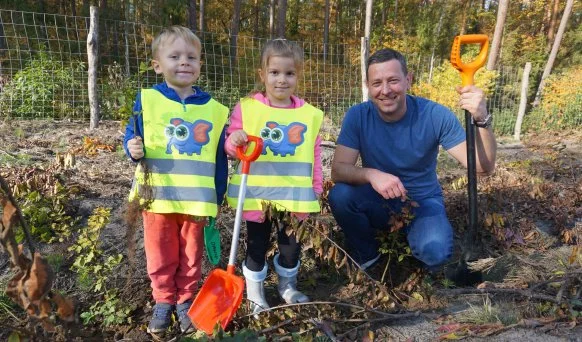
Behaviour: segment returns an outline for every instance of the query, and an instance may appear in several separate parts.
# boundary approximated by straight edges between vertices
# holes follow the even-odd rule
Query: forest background
[[[89,112],[87,88],[87,39],[89,32],[89,6],[98,5],[97,82],[100,117],[106,119],[127,119],[138,87],[147,87],[162,80],[149,69],[151,40],[162,27],[173,24],[190,26],[203,39],[204,61],[200,84],[230,108],[254,87],[261,45],[267,38],[282,37],[300,42],[306,51],[306,67],[298,94],[323,109],[332,124],[339,126],[346,108],[361,101],[364,93],[361,80],[362,38],[369,44],[368,54],[385,46],[404,52],[414,77],[413,93],[430,98],[452,108],[456,105],[454,86],[459,83],[459,77],[448,61],[453,38],[458,34],[485,33],[493,40],[498,35],[497,48],[490,56],[488,65],[477,73],[476,83],[488,92],[490,109],[495,117],[494,126],[498,134],[513,134],[517,120],[524,67],[531,62],[526,93],[524,130],[551,128],[559,129],[576,127],[581,124],[582,92],[582,31],[580,27],[582,5],[578,1],[568,7],[568,1],[552,0],[497,1],[489,0],[458,0],[308,1],[264,0],[215,2],[174,0],[165,1],[113,0],[88,1],[23,1],[1,0],[0,14],[0,108],[4,115],[23,118],[87,119]],[[566,7],[571,14],[565,24],[549,74],[544,77],[544,92],[538,89]],[[506,5],[502,25],[497,24],[499,3]],[[468,48],[463,57],[469,60],[476,52]],[[534,101],[537,93],[542,95],[541,101]],[[366,29],[366,12],[371,16]]]

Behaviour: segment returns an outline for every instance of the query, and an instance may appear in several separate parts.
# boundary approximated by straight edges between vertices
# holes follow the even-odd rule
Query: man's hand
[[[392,175],[375,169],[371,171],[369,178],[370,183],[374,190],[380,194],[383,198],[388,199],[392,199],[400,197],[403,202],[406,200],[407,191],[403,185],[399,178],[393,175]]]
[[[240,129],[241,130],[234,131],[230,136],[230,141],[233,146],[239,146],[246,145],[248,141],[248,138],[246,133],[244,130]]]
[[[484,122],[488,114],[487,109],[486,102],[486,98],[484,92],[479,88],[473,85],[472,85],[462,87],[457,85],[456,89],[460,96],[459,102],[459,106],[463,109],[468,110],[471,114],[475,122]]]
[[[136,137],[128,141],[127,146],[129,152],[131,156],[134,160],[138,160],[144,157],[144,153],[143,148],[144,146],[141,137]]]

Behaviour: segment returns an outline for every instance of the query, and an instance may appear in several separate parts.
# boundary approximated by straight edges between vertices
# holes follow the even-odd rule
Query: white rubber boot
[[[309,298],[304,294],[297,290],[297,275],[300,264],[300,262],[298,262],[297,266],[291,269],[285,268],[278,263],[279,255],[278,253],[274,258],[274,264],[275,270],[278,275],[279,282],[278,285],[278,291],[282,299],[288,304],[309,302]]]
[[[265,296],[264,287],[264,281],[267,275],[268,267],[266,262],[263,270],[256,272],[252,271],[247,268],[244,262],[242,267],[245,278],[247,295],[247,299],[251,302],[251,309],[254,314],[256,314],[270,307],[266,300]]]

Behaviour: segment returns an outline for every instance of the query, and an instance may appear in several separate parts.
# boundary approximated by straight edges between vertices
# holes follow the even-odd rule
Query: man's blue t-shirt
[[[439,144],[447,150],[465,141],[465,132],[460,122],[448,108],[427,99],[407,95],[406,102],[407,110],[402,119],[396,122],[386,122],[380,116],[374,103],[369,101],[353,106],[346,113],[337,143],[359,151],[363,167],[377,169],[399,177],[411,198],[417,200],[441,194],[442,191],[437,179],[436,168]]]

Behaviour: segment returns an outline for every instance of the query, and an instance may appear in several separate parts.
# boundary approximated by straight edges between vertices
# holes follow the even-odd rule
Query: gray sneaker
[[[172,322],[172,314],[174,310],[174,305],[166,303],[156,303],[153,308],[153,314],[147,329],[147,333],[154,334],[164,332],[169,328]]]
[[[194,332],[196,330],[189,317],[187,313],[191,306],[194,301],[190,300],[176,306],[176,310],[180,326],[181,332],[186,334]]]

